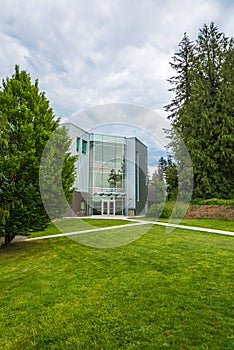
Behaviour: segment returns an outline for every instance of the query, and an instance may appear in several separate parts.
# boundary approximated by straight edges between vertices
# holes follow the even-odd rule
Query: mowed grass
[[[223,219],[203,218],[184,218],[180,219],[174,219],[174,223],[178,223],[178,220],[180,221],[179,224],[181,225],[185,225],[199,227],[215,229],[219,230],[234,231],[234,222],[233,220]],[[161,222],[169,222],[169,219],[163,218],[159,218],[161,219],[156,219],[156,221]],[[144,218],[144,220],[151,221],[155,221],[155,219],[151,218]],[[170,222],[173,222],[173,219],[170,219]]]
[[[221,219],[201,218],[184,218],[181,223],[183,225],[188,225],[192,226],[209,228],[221,230],[232,231],[233,233],[234,229],[234,222],[233,220]]]
[[[114,226],[122,225],[130,223],[129,221],[120,219],[104,219],[82,218],[84,219],[78,218],[66,218],[64,219],[58,220],[51,223],[48,226],[45,230],[34,232],[30,232],[30,234],[26,237],[31,238],[49,235],[54,235],[62,233],[66,233],[79,231],[88,230],[94,228],[98,228]]]
[[[233,259],[234,247],[234,237],[225,236],[178,229],[167,235],[164,227],[156,226],[151,228],[140,238],[130,244],[112,249],[97,249],[79,244],[68,238],[55,238],[39,241],[15,243],[0,250],[1,307],[0,311],[1,349],[104,349],[108,350],[113,349],[221,349],[230,350],[234,348],[233,275],[234,263]],[[136,226],[134,230],[140,230],[140,226]]]

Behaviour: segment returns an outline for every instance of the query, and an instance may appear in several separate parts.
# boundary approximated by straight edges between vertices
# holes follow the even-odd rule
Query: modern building
[[[79,216],[90,215],[127,215],[131,216],[138,215],[144,215],[146,210],[148,190],[147,177],[148,162],[147,147],[141,141],[134,137],[127,137],[113,136],[94,133],[89,133],[81,129],[72,123],[65,123],[68,133],[72,140],[71,153],[79,157],[76,165],[77,171],[76,183],[75,184],[76,189],[71,206],[74,213]]]

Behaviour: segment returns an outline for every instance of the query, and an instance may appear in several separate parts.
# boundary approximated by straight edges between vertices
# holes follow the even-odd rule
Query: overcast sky
[[[160,135],[159,128],[165,128],[164,122],[160,118],[166,119],[163,107],[170,102],[172,95],[168,92],[169,86],[167,81],[174,73],[171,69],[169,63],[186,31],[191,40],[195,40],[205,22],[208,26],[212,20],[227,37],[234,37],[234,0],[97,0],[0,0],[0,79],[13,75],[15,63],[30,74],[33,81],[38,78],[40,90],[45,92],[56,115],[64,120],[75,114],[73,121],[84,129],[89,130],[101,124],[110,124],[110,130],[123,132],[123,136],[131,136],[132,130],[126,123],[136,126],[134,136],[139,136],[149,147],[149,153],[155,154],[161,143],[161,150],[165,152],[165,140]],[[114,128],[112,122],[120,122],[120,127]],[[104,108],[98,108],[104,104],[113,104]],[[150,165],[154,167],[155,161],[150,159]],[[152,134],[155,142],[155,147],[152,146]],[[151,112],[157,112],[157,119]],[[99,131],[105,128],[99,126]],[[146,130],[144,135],[142,129]]]
[[[170,68],[169,62],[185,32],[193,39],[197,38],[198,31],[204,23],[208,24],[212,21],[229,37],[234,36],[234,4],[232,0],[135,0],[101,0],[97,1],[85,0],[0,0],[1,9],[0,14],[0,79],[13,74],[15,64],[19,64],[21,69],[26,69],[34,80],[38,77],[40,89],[45,92],[57,116],[68,117],[76,112],[105,103],[121,102],[140,105],[163,114],[163,106],[170,102],[171,96],[167,91],[169,87],[167,80],[173,73]]]

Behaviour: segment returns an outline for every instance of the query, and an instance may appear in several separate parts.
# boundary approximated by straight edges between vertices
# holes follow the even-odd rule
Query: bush
[[[205,199],[197,198],[192,201],[192,204],[205,205],[229,205],[234,207],[234,199],[230,200],[224,199],[216,199],[218,198]]]
[[[173,208],[175,204],[174,202],[168,201],[164,203],[164,206],[160,216],[160,218],[170,218],[170,217],[172,213]]]
[[[146,217],[161,218],[168,218],[170,217],[175,203],[169,201],[164,203],[158,204],[153,204],[148,210],[146,214]]]
[[[148,210],[146,214],[146,217],[159,218],[161,215],[161,213],[163,209],[163,204],[152,204]]]
[[[169,218],[172,216],[175,218],[179,218],[184,216],[185,213],[187,208],[187,204],[179,203],[178,202],[176,206],[176,203],[171,201],[167,201],[167,202],[159,204],[153,204],[149,209],[146,214],[146,217],[161,218]],[[186,208],[184,207],[186,204]]]

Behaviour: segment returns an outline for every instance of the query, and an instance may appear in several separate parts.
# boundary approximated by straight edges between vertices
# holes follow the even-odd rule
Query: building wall
[[[135,163],[136,171],[136,215],[145,215],[147,202],[148,192],[148,159],[147,148],[142,142],[137,139],[135,139],[136,145],[136,165]]]
[[[115,214],[124,214],[123,210],[124,206],[122,198],[126,189],[124,188],[125,180],[124,162],[125,156],[125,146],[126,142],[125,138],[107,135],[90,134],[90,166],[89,179],[90,207],[93,207],[93,214],[102,214],[102,202],[113,200],[115,201]]]
[[[101,214],[104,202],[111,201],[115,201],[115,214],[130,215],[143,215],[145,212],[148,192],[147,183],[147,147],[136,138],[128,138],[108,135],[90,134],[71,123],[65,123],[69,135],[72,139],[71,154],[80,156],[76,164],[77,170],[77,174],[75,186],[77,190],[74,196],[72,204],[73,211],[79,215],[84,215]],[[112,174],[122,174],[121,180],[116,181],[109,181],[113,178]],[[83,145],[84,141],[87,145],[84,153]],[[85,199],[85,209],[83,202]]]
[[[134,210],[135,215],[144,215],[146,210],[146,206],[148,191],[147,177],[148,171],[148,160],[147,147],[140,141],[136,138],[127,138],[126,165],[126,206],[127,212],[131,212]]]
[[[134,211],[135,214],[136,204],[136,197],[135,193],[136,183],[135,165],[136,157],[136,146],[135,139],[131,138],[127,138],[129,139],[126,139],[126,161],[125,159],[126,167],[126,180],[125,184],[126,192],[126,198],[125,203],[126,211],[126,215],[128,215],[129,211],[135,210]]]
[[[75,191],[73,197],[73,199],[71,205],[72,210],[66,215],[68,216],[87,216],[88,214],[88,193]]]
[[[79,128],[73,124],[71,123],[66,123],[62,124],[65,125],[68,131],[68,133],[72,140],[71,149],[71,153],[74,155],[78,155],[78,161],[76,162],[77,174],[75,184],[74,186],[76,187],[78,191],[86,193],[88,193],[89,187],[89,175],[88,177],[89,171],[89,133]],[[83,142],[87,142],[87,148],[85,154],[82,150]],[[79,149],[77,149],[77,142],[79,138]]]

